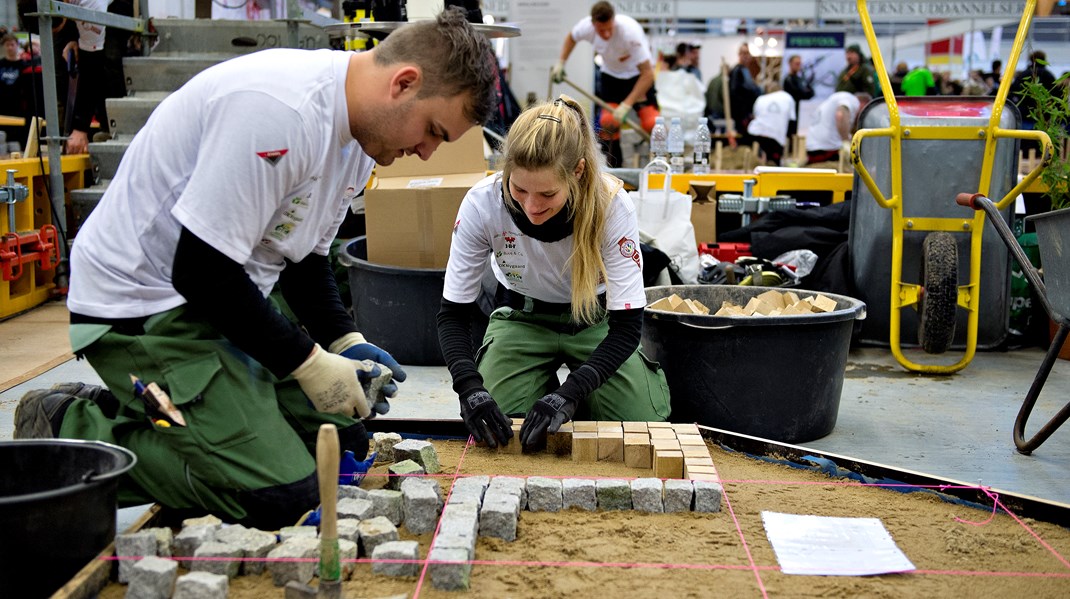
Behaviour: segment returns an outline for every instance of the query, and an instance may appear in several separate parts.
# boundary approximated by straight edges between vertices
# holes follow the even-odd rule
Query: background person
[[[415,154],[426,160],[445,141],[453,141],[487,117],[495,104],[496,65],[489,42],[455,8],[432,19],[404,25],[367,53],[274,49],[235,58],[205,70],[163,101],[134,138],[104,196],[80,230],[71,258],[70,310],[72,351],[87,359],[114,395],[68,387],[69,393],[28,393],[16,411],[16,436],[100,439],[132,449],[139,461],[119,488],[121,504],[157,502],[175,510],[207,511],[227,520],[271,530],[292,523],[319,502],[314,457],[318,426],[330,422],[338,427],[341,447],[363,460],[368,448],[367,430],[353,415],[371,415],[358,377],[377,374],[363,360],[386,365],[401,382],[406,374],[388,353],[363,339],[343,307],[327,255],[338,228],[376,163],[387,166],[402,155]],[[188,424],[162,426],[131,391],[130,373],[165,388]],[[276,283],[300,324],[285,319],[266,297]]]
[[[659,112],[654,85],[655,77],[648,40],[641,26],[631,17],[616,14],[612,4],[601,0],[592,6],[590,16],[579,21],[565,38],[558,61],[553,68],[552,76],[554,83],[562,83],[566,77],[565,64],[579,41],[587,41],[593,44],[595,53],[602,57],[598,94],[605,102],[616,105],[615,109],[599,122],[606,130],[600,139],[610,167],[621,167],[623,160],[618,129],[628,113],[634,108],[639,116],[640,126],[649,133]]]
[[[520,434],[523,446],[536,446],[568,419],[662,421],[669,416],[668,391],[663,372],[639,353],[645,297],[635,208],[619,180],[604,173],[594,136],[581,107],[572,98],[564,97],[525,110],[510,131],[505,144],[503,170],[472,187],[461,204],[455,226],[438,322],[441,347],[459,397],[462,417],[473,437],[492,446],[506,443],[512,435],[508,415],[526,415]],[[493,256],[492,269],[498,285],[501,306],[492,313],[478,358],[469,334],[488,256]],[[556,371],[564,364],[571,370],[563,384]]]
[[[791,95],[781,89],[778,83],[770,83],[767,87],[768,92],[757,99],[753,108],[753,118],[749,124],[747,130],[748,136],[759,144],[768,161],[775,165],[780,165],[781,159],[786,146],[789,124],[796,111],[796,104]]]
[[[806,141],[806,146],[809,164],[839,160],[841,150],[850,143],[854,121],[860,110],[872,98],[863,92],[857,93],[835,92],[822,102],[813,115]]]
[[[876,88],[873,69],[864,58],[860,47],[857,43],[846,47],[845,54],[847,65],[838,76],[835,91],[840,92],[857,93],[861,92],[872,96],[876,94]]]
[[[802,101],[813,98],[815,94],[812,84],[813,73],[807,78],[802,69],[802,58],[798,55],[791,55],[788,60],[789,71],[784,80],[783,91],[787,92],[795,100],[795,108],[788,129],[788,138],[794,136],[798,129],[799,106]]]

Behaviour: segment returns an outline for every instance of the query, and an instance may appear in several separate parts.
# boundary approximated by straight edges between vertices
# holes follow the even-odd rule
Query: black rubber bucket
[[[0,441],[0,553],[0,596],[25,598],[47,597],[62,586],[112,542],[115,537],[118,481],[136,462],[136,456],[126,449],[102,442],[59,439]]]
[[[831,433],[835,425],[854,322],[865,318],[865,303],[842,295],[822,293],[838,304],[833,312],[771,317],[737,317],[685,314],[645,309],[642,346],[648,356],[660,362],[665,372],[671,395],[672,422],[691,422],[781,442],[795,443],[816,439]],[[646,289],[648,304],[674,293],[681,298],[698,300],[715,313],[725,300],[744,307],[751,298],[775,288],[713,285],[655,286]],[[791,289],[802,298],[817,292]]]
[[[340,257],[348,272],[354,317],[358,330],[371,342],[386,350],[402,365],[440,366],[445,364],[440,347],[437,330],[437,314],[440,309],[446,269],[405,268],[368,262],[366,238],[362,236],[347,243]],[[481,343],[486,327],[486,318],[481,318],[473,326],[473,338],[477,348]]]

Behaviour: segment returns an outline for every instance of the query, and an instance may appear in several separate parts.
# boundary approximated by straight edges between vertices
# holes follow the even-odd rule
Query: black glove
[[[538,400],[527,414],[520,431],[520,439],[523,446],[533,446],[542,442],[548,432],[557,432],[564,423],[572,419],[577,408],[578,402],[568,399],[557,393],[551,393]]]
[[[493,448],[499,445],[505,445],[513,435],[512,430],[512,421],[503,414],[491,395],[485,389],[460,398],[460,414],[468,430],[477,442],[485,442],[488,446]]]

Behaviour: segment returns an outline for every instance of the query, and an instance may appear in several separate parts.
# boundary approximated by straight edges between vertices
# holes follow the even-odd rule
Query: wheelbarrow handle
[[[987,199],[984,194],[977,193],[973,194],[967,193],[959,193],[956,197],[956,203],[963,206],[976,210],[982,209],[982,206],[977,201],[978,199],[983,198]]]

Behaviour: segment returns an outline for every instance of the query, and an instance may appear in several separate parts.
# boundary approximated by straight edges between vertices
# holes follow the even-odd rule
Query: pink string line
[[[1070,568],[1070,562],[1044,540],[1024,522],[1020,519],[999,501],[998,495],[992,494],[986,489],[983,490],[993,499],[994,503],[1000,507],[1026,530],[1044,547],[1062,563],[1065,567]]]
[[[430,554],[441,528],[443,520],[445,507],[440,515],[428,549],[428,558],[423,560],[424,564],[413,595],[413,599],[418,599],[423,584],[431,561]],[[474,438],[470,435],[458,463],[453,476],[453,483],[455,483],[459,475],[468,450],[474,443]],[[449,500],[452,495],[454,484],[451,483],[444,505],[449,504]]]
[[[722,486],[722,496],[735,525],[752,570],[756,578],[760,590],[764,599],[768,599],[768,594],[761,577],[759,567],[756,563],[751,553],[741,526],[735,514],[730,499],[729,501],[727,490]]]

